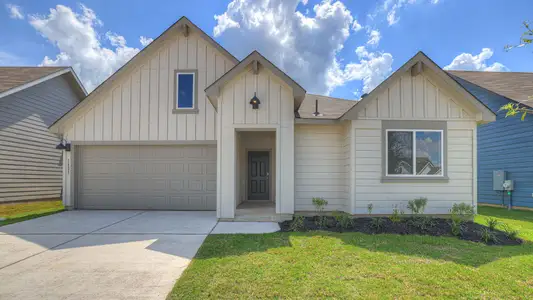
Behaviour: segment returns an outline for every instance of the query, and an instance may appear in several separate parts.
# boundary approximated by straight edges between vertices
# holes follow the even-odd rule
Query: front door
[[[270,153],[266,151],[248,151],[248,200],[270,200],[270,183],[269,178],[270,172],[269,168],[270,164]]]

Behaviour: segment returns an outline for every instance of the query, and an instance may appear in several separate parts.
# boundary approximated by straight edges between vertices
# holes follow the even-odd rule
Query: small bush
[[[488,243],[493,242],[491,243],[496,243],[499,241],[494,232],[488,228],[487,229],[486,227],[481,230],[481,238],[483,242]]]
[[[463,222],[459,220],[459,221],[452,219],[450,223],[451,229],[451,231],[454,236],[461,236],[463,232],[464,228]]]
[[[380,232],[384,227],[384,219],[380,217],[375,217],[377,218],[372,218],[372,220],[370,224],[370,227],[376,231],[376,232]]]
[[[353,220],[351,216],[351,215],[348,214],[343,212],[338,212],[335,216],[335,218],[337,222],[342,229],[347,229],[352,227],[353,225]]]
[[[321,229],[323,229],[327,227],[328,223],[328,218],[325,216],[317,216],[315,222],[316,225]]]
[[[490,217],[487,220],[487,224],[488,228],[493,232],[500,223],[496,218]]]
[[[408,201],[408,203],[407,207],[411,212],[412,214],[416,215],[423,214],[426,206],[427,204],[427,198],[423,197],[419,198],[417,198],[413,200]]]
[[[474,209],[472,205],[469,205],[465,203],[462,203],[458,204],[454,204],[449,212],[453,215],[451,216],[455,215],[464,218],[469,218],[473,216],[474,214]]]
[[[414,217],[409,221],[410,225],[415,227],[423,231],[426,231],[431,228],[436,226],[436,222],[435,221],[432,217],[428,216],[424,217],[420,216],[421,217]]]
[[[305,217],[300,215],[296,215],[298,216],[295,216],[290,225],[289,229],[294,232],[303,231],[305,230],[305,225],[304,223]]]
[[[373,210],[373,204],[371,203],[367,205],[367,210],[369,215],[371,215]]]
[[[323,198],[317,197],[313,198],[312,197],[312,202],[318,214],[322,214],[324,210],[324,208],[328,205],[328,201]]]
[[[399,209],[398,208],[396,204],[393,209],[392,215],[388,218],[394,223],[398,223],[402,221],[402,217],[404,214],[403,210]]]
[[[510,226],[507,224],[502,224],[502,227],[506,235],[509,239],[515,240],[518,238],[519,230],[514,229]]]

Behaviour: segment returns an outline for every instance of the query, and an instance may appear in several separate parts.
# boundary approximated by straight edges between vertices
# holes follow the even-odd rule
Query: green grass
[[[533,212],[509,211],[497,208],[481,207],[475,221],[484,224],[487,217],[495,217],[512,226],[521,230],[520,236],[528,242],[520,246],[490,246],[449,237],[382,235],[369,235],[358,233],[332,233],[320,232],[298,233],[277,233],[261,235],[209,235],[200,249],[195,259],[177,282],[168,298],[173,299],[304,299],[318,298],[405,299],[419,298],[520,299],[533,299],[533,242]]]
[[[0,218],[4,218],[6,219],[0,222],[0,226],[6,225],[23,221],[56,213],[64,210],[61,200],[54,200],[52,201],[45,201],[27,202],[4,204],[0,204]]]

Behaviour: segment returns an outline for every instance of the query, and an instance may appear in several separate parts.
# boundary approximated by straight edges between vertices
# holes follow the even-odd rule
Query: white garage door
[[[77,198],[76,207],[82,209],[140,209],[169,210],[216,210],[216,145],[196,145],[194,146],[80,146],[76,148],[77,158]]]

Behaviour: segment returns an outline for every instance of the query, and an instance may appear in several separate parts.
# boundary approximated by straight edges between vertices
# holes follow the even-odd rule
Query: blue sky
[[[0,19],[0,65],[72,64],[90,89],[104,79],[143,47],[139,37],[155,38],[182,16],[186,16],[211,36],[218,30],[215,39],[239,58],[257,48],[303,85],[308,91],[351,99],[370,90],[421,49],[442,67],[477,70],[533,71],[533,48],[523,48],[505,52],[502,48],[507,44],[516,43],[523,30],[522,21],[533,19],[533,1],[523,0],[504,1],[490,0],[449,0],[309,1],[253,0],[213,1],[204,0],[186,1],[130,1],[116,0],[79,2],[66,0],[62,1],[1,0]]]

